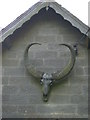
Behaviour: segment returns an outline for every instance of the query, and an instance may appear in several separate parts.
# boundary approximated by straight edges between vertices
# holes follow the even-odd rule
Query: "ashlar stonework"
[[[55,10],[49,7],[48,11],[47,12],[45,7],[23,24],[20,28],[15,30],[12,35],[10,35],[6,37],[2,44],[3,49],[2,52],[2,68],[3,66],[2,73],[2,102],[2,114],[3,118],[88,118],[88,50],[86,46],[86,38],[81,41],[78,46],[78,54],[76,57],[76,61],[73,69],[69,76],[62,81],[52,86],[52,88],[48,102],[46,103],[42,101],[42,92],[40,82],[32,76],[30,76],[26,70],[24,64],[24,52],[28,44],[35,42],[37,42],[42,43],[41,47],[37,46],[36,45],[32,47],[30,53],[29,51],[30,64],[31,64],[38,70],[39,70],[51,73],[61,69],[62,70],[64,66],[68,63],[68,61],[70,58],[70,52],[65,46],[59,47],[58,44],[65,43],[70,44],[72,45],[76,43],[76,41],[80,39],[83,35],[79,29],[73,26],[72,25],[69,21],[65,20],[61,15],[56,13]]]

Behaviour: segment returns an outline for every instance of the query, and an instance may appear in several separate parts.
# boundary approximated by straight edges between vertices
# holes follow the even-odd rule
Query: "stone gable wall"
[[[88,51],[86,47],[82,44],[78,46],[78,55],[76,58],[76,62],[73,70],[69,76],[63,81],[60,83],[54,85],[51,90],[49,99],[47,103],[42,102],[42,93],[41,86],[38,80],[37,80],[28,74],[25,68],[23,58],[24,52],[28,44],[32,43],[33,42],[39,42],[43,44],[40,46],[36,45],[31,48],[31,54],[29,51],[29,57],[31,61],[31,64],[36,67],[37,71],[39,68],[39,70],[51,73],[61,69],[67,64],[70,57],[70,53],[68,49],[62,46],[58,46],[59,43],[64,43],[73,44],[77,41],[76,40],[80,39],[82,35],[79,30],[73,27],[69,22],[64,20],[60,15],[58,15],[51,9],[49,13],[45,12],[45,10],[41,10],[38,14],[31,18],[31,20],[25,23],[21,28],[17,30],[7,39],[5,45],[4,43],[3,55],[2,53],[3,75],[2,83],[3,85],[3,96],[2,94],[3,106],[2,108],[3,112],[3,118],[58,118],[87,118],[88,116]]]

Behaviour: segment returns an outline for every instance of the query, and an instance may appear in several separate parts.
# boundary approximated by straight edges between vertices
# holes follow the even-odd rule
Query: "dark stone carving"
[[[67,47],[67,49],[68,47],[71,53],[71,57],[69,62],[62,71],[58,71],[55,73],[50,73],[52,74],[41,72],[42,71],[37,71],[29,64],[30,62],[29,63],[28,52],[29,48],[33,45],[37,44],[38,45],[42,45],[39,43],[31,43],[33,44],[29,44],[26,49],[24,55],[24,60],[25,66],[28,72],[37,79],[40,79],[40,82],[42,86],[43,90],[43,99],[45,102],[48,101],[48,95],[50,88],[51,85],[55,83],[54,82],[58,81],[65,78],[66,77],[67,77],[72,70],[74,66],[75,62],[76,53],[74,52],[76,52],[74,48],[70,45],[66,44],[58,44],[61,46],[62,45]]]

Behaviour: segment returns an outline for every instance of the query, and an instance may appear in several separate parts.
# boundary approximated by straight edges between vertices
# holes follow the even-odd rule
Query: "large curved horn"
[[[27,70],[31,75],[35,77],[40,79],[41,77],[42,79],[43,72],[39,71],[36,71],[34,67],[31,65],[30,64],[28,56],[28,51],[31,46],[37,44],[38,45],[42,45],[39,43],[31,43],[33,44],[29,44],[26,49],[24,53],[24,63]]]
[[[63,45],[67,47],[67,49],[68,47],[71,53],[71,57],[69,62],[66,66],[62,71],[57,71],[56,73],[52,73],[53,78],[55,81],[58,80],[65,78],[71,71],[73,69],[75,62],[76,54],[75,56],[75,51],[72,46],[71,46],[67,44],[60,44],[58,45]]]

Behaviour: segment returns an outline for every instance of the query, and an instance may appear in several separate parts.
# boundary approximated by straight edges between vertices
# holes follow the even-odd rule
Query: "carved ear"
[[[65,78],[67,75],[68,77],[69,72],[70,73],[74,66],[75,62],[75,60],[76,56],[75,51],[72,46],[71,46],[67,44],[60,44],[58,45],[63,45],[67,47],[67,49],[68,47],[71,53],[71,57],[69,61],[69,62],[62,71],[57,71],[56,73],[52,73],[53,78],[55,81]]]
[[[39,43],[31,43],[33,44],[29,44],[25,50],[24,55],[24,63],[27,70],[30,74],[36,78],[40,78],[38,79],[42,78],[43,72],[39,71],[36,71],[34,67],[32,65],[31,66],[29,61],[28,52],[30,47],[36,44],[38,45],[42,45]]]

